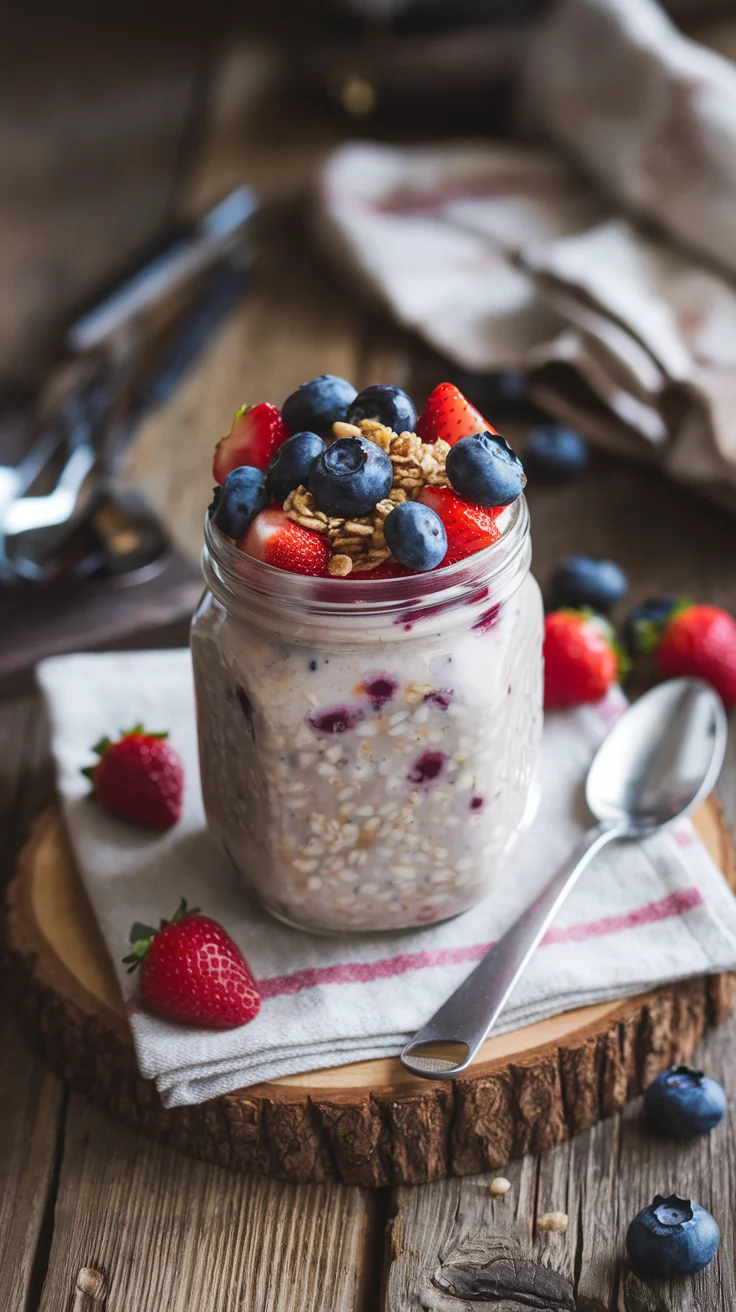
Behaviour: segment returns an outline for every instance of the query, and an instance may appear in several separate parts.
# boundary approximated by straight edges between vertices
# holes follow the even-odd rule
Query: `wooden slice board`
[[[192,1108],[164,1109],[153,1084],[138,1075],[120,990],[71,856],[60,813],[53,807],[37,819],[8,893],[7,948],[12,989],[53,1067],[78,1091],[122,1121],[198,1157],[235,1168],[302,1182],[333,1178],[364,1186],[422,1182],[446,1175],[486,1171],[528,1151],[541,1151],[613,1113],[668,1064],[688,1059],[706,1027],[727,1015],[736,996],[736,976],[711,976],[666,987],[636,998],[578,1009],[487,1041],[469,1073],[453,1082],[427,1082],[408,1075],[396,1059],[367,1061],[252,1086]],[[732,887],[736,890],[734,844],[716,803],[710,799],[694,819],[699,832]]]

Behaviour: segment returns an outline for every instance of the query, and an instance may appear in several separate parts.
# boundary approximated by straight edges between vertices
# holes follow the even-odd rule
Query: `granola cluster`
[[[333,427],[335,438],[361,436],[375,443],[388,455],[393,467],[393,482],[388,497],[378,503],[371,515],[352,519],[329,516],[316,508],[312,494],[303,486],[290,493],[284,503],[284,510],[291,519],[303,527],[326,535],[330,541],[333,554],[328,568],[331,575],[344,577],[351,573],[368,571],[392,559],[392,554],[386,543],[383,529],[386,518],[396,505],[407,500],[414,500],[424,486],[449,487],[449,481],[444,467],[449,445],[440,439],[434,445],[424,444],[414,432],[397,433],[374,420],[362,420],[359,426],[336,422]]]

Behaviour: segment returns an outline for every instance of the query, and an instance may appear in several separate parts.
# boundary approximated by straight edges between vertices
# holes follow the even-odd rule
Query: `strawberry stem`
[[[133,973],[141,964],[144,960],[156,935],[169,925],[177,925],[185,916],[199,914],[199,908],[189,908],[185,899],[181,898],[180,903],[170,920],[161,919],[158,929],[140,922],[135,922],[131,928],[129,938],[131,945],[131,952],[121,960],[129,967],[128,974]]]

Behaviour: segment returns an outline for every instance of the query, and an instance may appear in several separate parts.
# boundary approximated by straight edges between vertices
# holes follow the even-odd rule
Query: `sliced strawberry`
[[[445,382],[438,385],[431,393],[417,422],[416,431],[423,442],[431,444],[441,439],[453,445],[462,438],[484,432],[497,433],[483,416],[464,396],[454,384]]]
[[[270,403],[264,402],[251,407],[242,406],[235,415],[230,433],[218,442],[213,463],[213,476],[217,484],[221,485],[232,470],[244,465],[253,466],[265,471],[275,451],[289,435],[278,408]]]
[[[466,501],[449,489],[425,486],[419,494],[418,501],[432,508],[441,519],[447,533],[448,549],[441,565],[446,566],[468,557],[498,541],[501,533],[496,520],[501,508],[484,508]]]
[[[244,553],[271,566],[294,573],[306,575],[318,575],[324,572],[331,556],[331,550],[328,540],[320,534],[302,527],[293,521],[280,509],[274,507],[263,510],[252,523],[246,535],[236,544]]]

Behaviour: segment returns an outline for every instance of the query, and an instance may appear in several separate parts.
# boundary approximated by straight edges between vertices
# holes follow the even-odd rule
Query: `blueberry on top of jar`
[[[269,493],[275,500],[283,502],[290,493],[302,485],[307,484],[312,466],[317,457],[325,450],[326,444],[316,432],[304,431],[292,435],[276,450],[269,464],[266,480]]]
[[[417,415],[413,402],[406,392],[397,387],[385,384],[375,384],[364,389],[357,395],[350,406],[347,416],[347,422],[358,425],[363,419],[374,420],[390,428],[397,433],[407,431],[412,432],[416,429]]]
[[[329,515],[348,518],[366,516],[374,510],[377,503],[388,495],[393,482],[393,467],[389,458],[376,444],[362,437],[350,437],[337,440],[316,458],[311,469],[308,486],[318,509]]]
[[[650,1125],[655,1131],[673,1139],[684,1140],[709,1132],[722,1120],[727,1109],[727,1099],[723,1087],[716,1081],[698,1070],[685,1066],[677,1066],[662,1072],[647,1088],[644,1099],[645,1114]]]
[[[508,505],[521,495],[525,482],[524,469],[521,461],[505,439],[499,435],[483,432],[462,438],[451,447],[446,459],[446,473],[453,488],[462,498],[485,507],[499,507]]]
[[[269,501],[264,472],[253,466],[244,465],[236,468],[229,473],[219,491],[212,515],[213,521],[224,534],[233,539],[239,539],[245,534],[257,514],[267,506]]]
[[[387,545],[398,562],[408,568],[418,572],[432,570],[440,564],[447,551],[447,534],[440,517],[430,507],[416,502],[407,501],[396,506],[384,520],[384,534]]]
[[[345,420],[350,406],[357,394],[355,387],[345,379],[329,374],[325,374],[304,383],[284,401],[281,411],[282,418],[291,435],[303,431],[313,431],[324,437],[332,436],[332,423]]]

